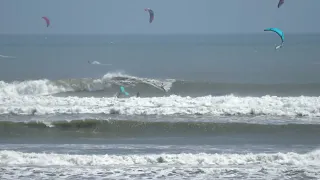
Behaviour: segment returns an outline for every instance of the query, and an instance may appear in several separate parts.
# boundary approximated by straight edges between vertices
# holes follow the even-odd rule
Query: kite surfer
[[[268,29],[264,29],[264,31],[271,31],[277,33],[277,34],[281,39],[281,44],[275,47],[275,49],[278,49],[282,47],[284,43],[284,35],[283,31],[279,30],[281,29],[275,28],[266,28]]]
[[[149,12],[149,23],[152,23],[154,19],[154,14],[153,10],[152,10],[149,8],[145,8],[144,10]]]

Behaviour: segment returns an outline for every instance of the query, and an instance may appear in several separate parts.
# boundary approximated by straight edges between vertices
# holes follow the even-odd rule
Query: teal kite
[[[129,96],[129,93],[125,91],[124,87],[122,86],[120,86],[120,89],[121,93],[126,94],[124,95]]]
[[[277,33],[279,37],[280,37],[282,42],[281,41],[281,45],[276,46],[276,49],[281,48],[283,46],[284,40],[284,35],[283,31],[277,28],[266,28],[268,29],[264,29],[264,31],[271,31]]]

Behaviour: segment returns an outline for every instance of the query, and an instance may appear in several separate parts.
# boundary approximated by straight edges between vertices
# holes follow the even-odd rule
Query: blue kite
[[[124,87],[122,86],[120,86],[120,89],[121,93],[126,94],[124,95],[129,96],[129,93],[125,91]]]
[[[281,43],[280,45],[276,46],[276,49],[278,49],[282,47],[284,42],[284,33],[282,32],[283,31],[277,28],[266,28],[268,29],[264,29],[264,31],[271,31],[277,33],[279,37],[280,37],[282,42]]]

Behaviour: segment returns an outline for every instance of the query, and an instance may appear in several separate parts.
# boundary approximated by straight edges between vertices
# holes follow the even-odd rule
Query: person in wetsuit
[[[160,87],[165,93],[167,92],[164,87],[164,86],[163,82]]]

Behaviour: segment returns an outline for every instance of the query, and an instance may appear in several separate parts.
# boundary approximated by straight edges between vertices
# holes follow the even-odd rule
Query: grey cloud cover
[[[320,32],[320,25],[316,21],[317,17],[320,17],[320,0],[286,0],[284,5],[279,10],[277,7],[278,0],[228,0],[224,1],[218,0],[1,0],[0,5],[0,10],[1,14],[0,19],[1,24],[0,29],[0,33],[20,33],[36,34],[40,33],[57,34],[65,33],[72,34],[112,34],[116,33],[125,34],[156,34],[179,33],[253,33],[262,32],[264,28],[271,27],[278,27],[287,33],[297,33]],[[151,24],[148,23],[148,13],[143,10],[147,7],[152,8],[155,12],[155,21]],[[52,24],[50,28],[46,28],[42,16],[48,16],[51,20]]]

